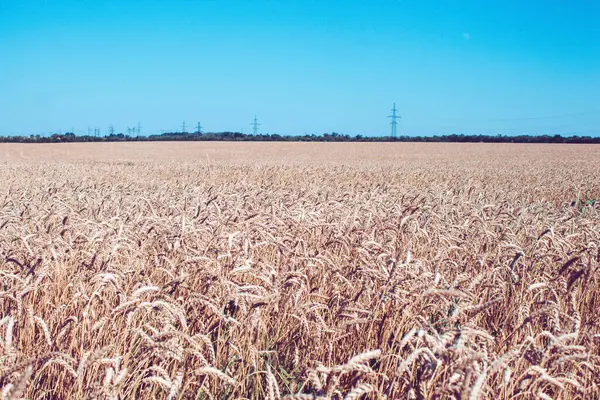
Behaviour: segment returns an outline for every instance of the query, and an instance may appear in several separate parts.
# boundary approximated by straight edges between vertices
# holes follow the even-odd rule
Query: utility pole
[[[129,127],[127,128],[128,134],[128,136],[131,136],[131,131],[133,130]]]
[[[397,113],[396,105],[394,102],[392,111],[392,115],[388,116],[388,118],[391,118],[391,136],[392,138],[396,138],[397,134],[397,118],[401,118]]]
[[[251,124],[253,128],[253,133],[255,137],[258,133],[258,126],[261,124],[259,124],[256,116],[255,114],[252,124]]]
[[[202,127],[200,122],[197,123],[196,133],[199,135],[203,134],[202,133]]]

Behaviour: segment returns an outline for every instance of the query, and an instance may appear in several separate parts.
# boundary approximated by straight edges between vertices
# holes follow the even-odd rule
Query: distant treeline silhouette
[[[400,136],[396,137],[384,136],[367,136],[359,135],[353,136],[333,132],[320,135],[307,135],[287,136],[276,134],[262,134],[254,135],[237,132],[203,133],[186,133],[174,132],[145,136],[130,136],[122,133],[103,136],[77,135],[71,132],[62,134],[55,133],[49,136],[32,135],[28,136],[0,136],[0,142],[11,143],[53,143],[76,142],[127,142],[150,141],[276,141],[299,142],[468,142],[475,143],[479,142],[488,143],[561,143],[584,144],[600,144],[600,137],[579,136],[543,135],[518,135],[514,136],[496,135],[470,135],[456,134],[432,136]]]

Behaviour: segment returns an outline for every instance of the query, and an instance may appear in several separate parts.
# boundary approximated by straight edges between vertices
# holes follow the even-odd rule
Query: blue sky
[[[288,134],[339,132],[351,134],[376,135],[389,134],[389,111],[395,101],[402,117],[398,126],[399,134],[489,133],[494,134],[546,133],[600,135],[600,1],[477,0],[421,1],[364,0],[166,1],[54,1],[0,0],[0,134],[44,134],[61,130],[86,133],[88,125],[105,133],[111,123],[121,133],[140,122],[143,134],[179,129],[184,119],[189,127],[200,121],[206,131],[251,131],[251,119],[257,114],[262,132]]]

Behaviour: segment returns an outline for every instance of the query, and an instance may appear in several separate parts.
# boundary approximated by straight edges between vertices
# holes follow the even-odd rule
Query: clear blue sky
[[[537,0],[359,1],[348,0],[188,1],[60,1],[0,0],[0,135],[75,131],[85,133],[89,124],[106,132],[110,123],[120,132],[141,122],[143,134],[179,129],[184,118],[189,127],[200,120],[206,131],[251,131],[250,122],[256,113],[263,132],[286,134],[336,132],[371,135],[389,134],[388,112],[395,101],[402,117],[398,127],[399,134],[489,133],[494,134],[546,133],[600,135],[600,1]]]

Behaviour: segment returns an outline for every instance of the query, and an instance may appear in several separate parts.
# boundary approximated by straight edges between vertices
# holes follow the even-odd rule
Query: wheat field
[[[568,145],[362,143],[99,143],[93,144],[0,145],[0,397],[42,399],[452,399],[600,399],[600,146]]]

